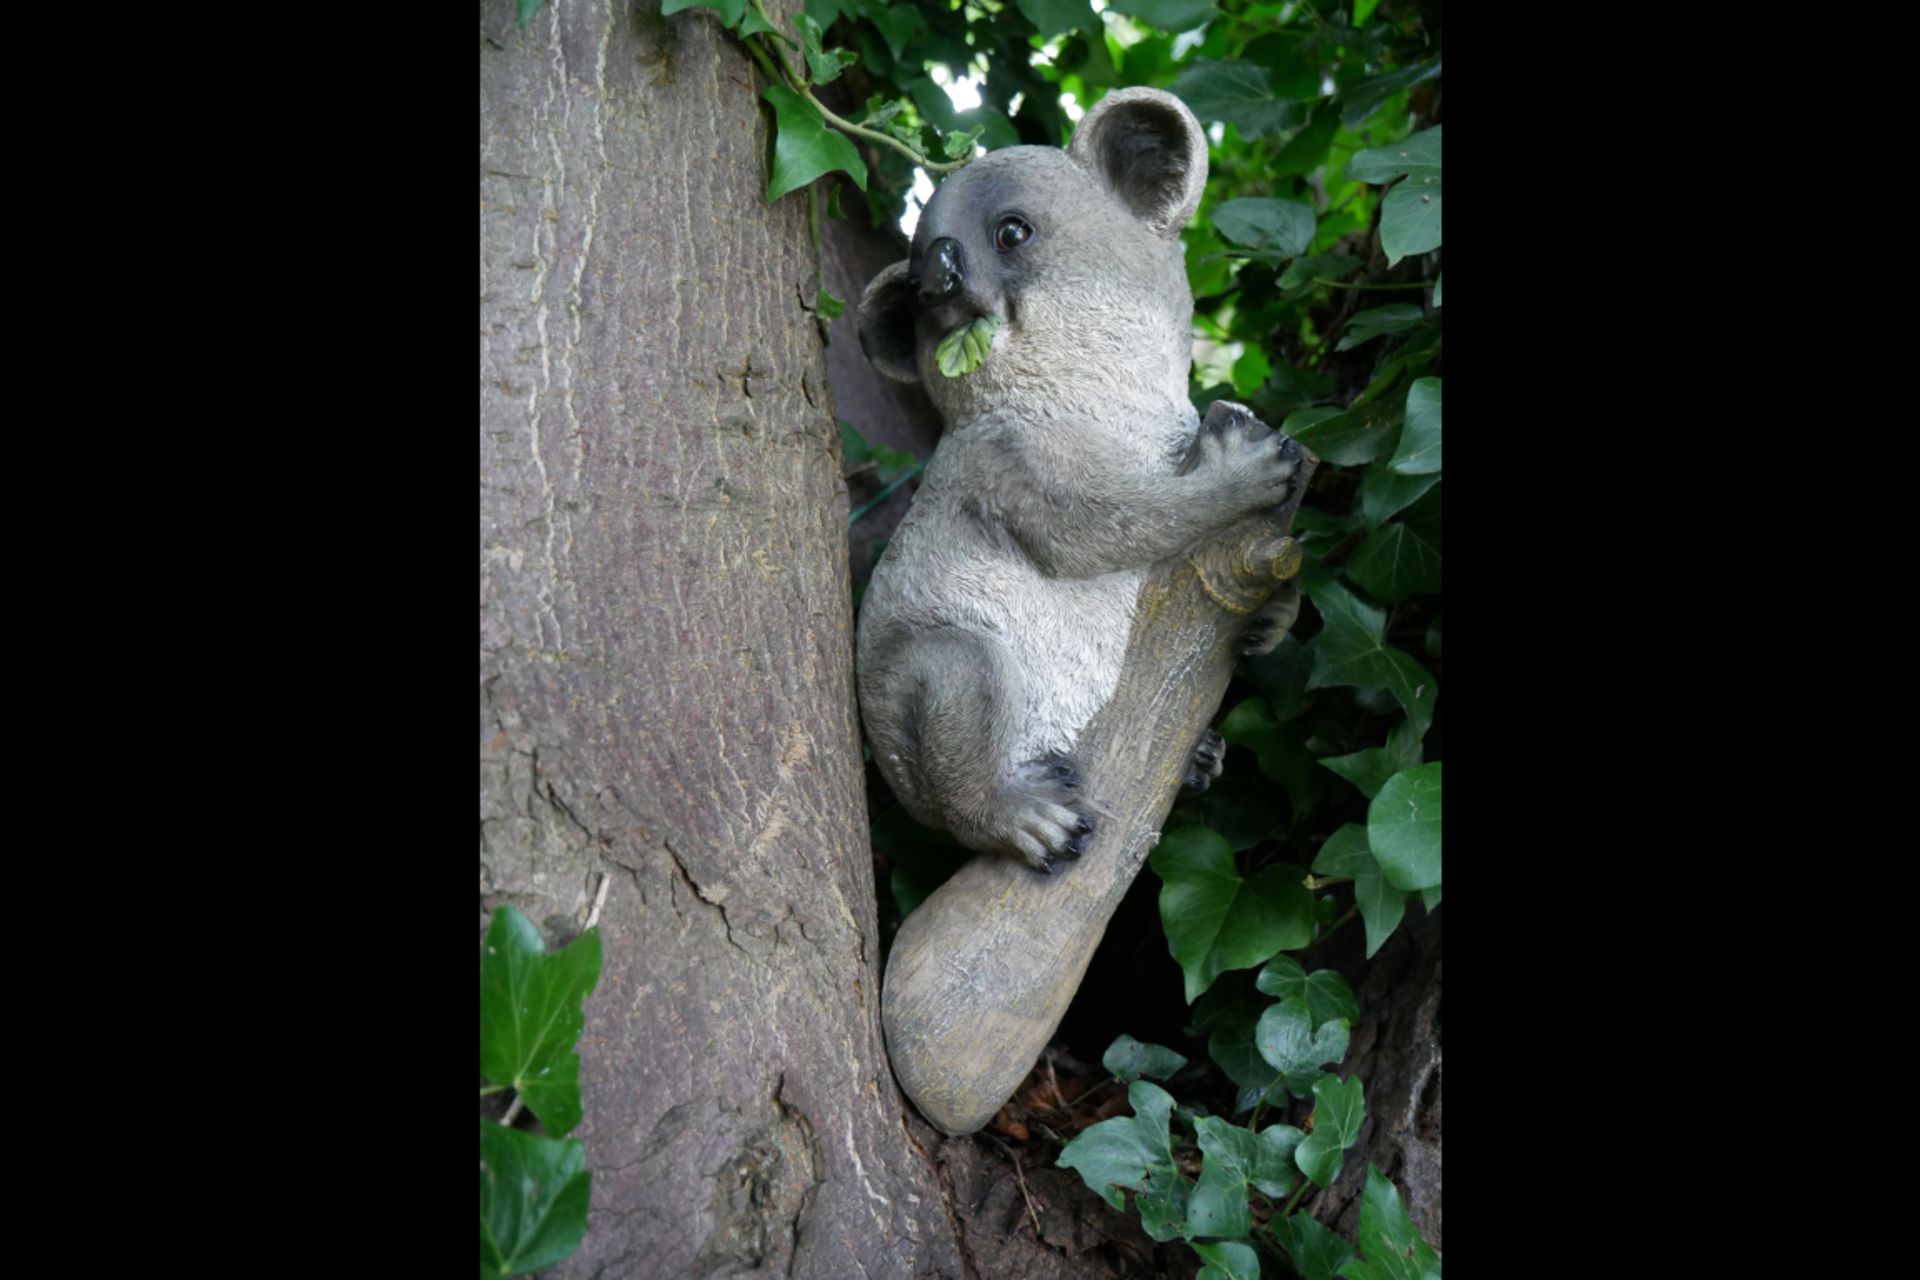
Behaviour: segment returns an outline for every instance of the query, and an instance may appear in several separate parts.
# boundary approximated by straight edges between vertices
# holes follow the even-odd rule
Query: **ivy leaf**
[[[591,1175],[584,1167],[584,1143],[517,1131],[487,1120],[480,1123],[480,1244],[482,1280],[526,1273],[560,1262],[574,1252],[584,1235],[589,1204]]]
[[[1344,412],[1330,409],[1309,409],[1289,416],[1283,424],[1281,433],[1289,436],[1324,460],[1340,466],[1357,466],[1373,461],[1383,453],[1399,431],[1404,413],[1404,404],[1397,401],[1390,404],[1358,403]]]
[[[1329,280],[1338,280],[1357,271],[1363,264],[1359,258],[1346,254],[1324,254],[1297,258],[1278,276],[1277,284],[1283,294],[1307,291],[1319,287],[1313,282],[1316,277]]]
[[[1190,1185],[1178,1172],[1173,1161],[1169,1120],[1175,1103],[1165,1090],[1145,1080],[1132,1082],[1127,1093],[1134,1115],[1109,1119],[1089,1127],[1062,1149],[1056,1165],[1076,1170],[1087,1186],[1116,1209],[1124,1208],[1122,1188],[1137,1191],[1135,1203],[1144,1228],[1152,1238],[1163,1242],[1186,1234],[1185,1225]]]
[[[1145,1076],[1166,1080],[1187,1063],[1187,1058],[1175,1051],[1158,1045],[1141,1042],[1124,1033],[1108,1047],[1101,1064],[1110,1073],[1128,1084]]]
[[[1406,256],[1428,252],[1442,245],[1442,189],[1439,177],[1428,179],[1409,178],[1389,191],[1382,204],[1380,223],[1380,243],[1387,256],[1389,266],[1395,265]]]
[[[1316,224],[1314,212],[1309,206],[1294,200],[1262,198],[1245,198],[1225,201],[1213,209],[1212,223],[1220,235],[1233,242],[1257,248],[1272,248],[1290,257],[1302,254],[1313,240]]]
[[[524,30],[531,19],[545,4],[547,0],[517,0],[517,17],[520,28]],[[662,12],[670,12],[673,10],[667,9]],[[744,4],[745,0],[739,2]]]
[[[1355,1255],[1352,1246],[1305,1213],[1296,1213],[1283,1218],[1277,1216],[1269,1223],[1282,1248],[1298,1273],[1306,1280],[1332,1280],[1341,1266]]]
[[[1383,335],[1408,329],[1420,323],[1426,317],[1419,306],[1411,304],[1391,304],[1355,313],[1349,321],[1346,333],[1336,347],[1336,351],[1348,349]]]
[[[1278,1074],[1260,1054],[1254,1042],[1254,1030],[1264,1002],[1256,1002],[1236,984],[1220,984],[1209,990],[1194,1007],[1194,1022],[1186,1030],[1189,1035],[1208,1035],[1208,1054],[1239,1087],[1253,1096],[1235,1111],[1250,1108],[1278,1078]]]
[[[992,343],[999,321],[991,315],[982,315],[969,324],[960,326],[943,338],[936,348],[936,363],[942,374],[950,378],[959,377],[972,372],[985,362],[991,350]]]
[[[963,132],[948,133],[941,140],[946,159],[955,160],[973,153],[977,141],[987,127],[984,123]]]
[[[1108,6],[1110,10],[1132,16],[1167,34],[1178,34],[1198,27],[1221,13],[1211,0],[1113,0]]]
[[[1295,1151],[1297,1166],[1319,1187],[1329,1186],[1339,1174],[1343,1151],[1357,1141],[1365,1115],[1362,1084],[1356,1076],[1343,1081],[1325,1075],[1314,1084],[1312,1090],[1316,1104],[1312,1116],[1312,1128]]]
[[[1349,160],[1345,173],[1347,180],[1378,184],[1388,182],[1399,176],[1439,179],[1441,175],[1441,125],[1414,134],[1397,144],[1360,151]]]
[[[1353,402],[1355,406],[1379,400],[1400,389],[1400,375],[1407,370],[1416,369],[1430,363],[1439,355],[1442,335],[1438,317],[1429,315],[1392,349],[1394,353],[1382,360],[1367,387]],[[1404,401],[1404,392],[1398,397]]]
[[[1346,876],[1354,881],[1356,899],[1367,935],[1367,957],[1372,958],[1403,918],[1407,894],[1387,882],[1368,842],[1366,830],[1358,824],[1346,824],[1333,834],[1322,846],[1312,865],[1315,875]]]
[[[1018,9],[1036,28],[1041,37],[1046,38],[1072,31],[1103,31],[1102,25],[1094,14],[1087,0],[1017,0]]]
[[[1236,1242],[1221,1242],[1213,1244],[1191,1244],[1192,1249],[1207,1263],[1196,1275],[1196,1280],[1260,1280],[1261,1275],[1258,1256],[1251,1246]]]
[[[1308,688],[1349,685],[1367,689],[1388,689],[1406,711],[1417,737],[1424,738],[1431,721],[1438,688],[1432,675],[1409,655],[1384,644],[1385,612],[1364,602],[1337,582],[1325,580],[1304,585],[1326,623],[1310,643],[1314,665],[1308,680]]]
[[[1331,1020],[1358,1021],[1360,1011],[1357,1000],[1345,978],[1338,971],[1323,969],[1308,973],[1299,962],[1288,956],[1278,956],[1261,970],[1256,982],[1258,991],[1286,1000],[1300,1000],[1308,1011],[1312,1029],[1317,1030]]]
[[[1320,758],[1320,764],[1350,781],[1371,799],[1394,774],[1421,763],[1421,742],[1412,732],[1411,723],[1403,718],[1390,733],[1386,745],[1367,749],[1344,756]]]
[[[1283,786],[1292,810],[1292,822],[1298,824],[1312,809],[1318,799],[1319,779],[1312,767],[1313,757],[1300,741],[1297,733],[1280,725],[1264,699],[1252,696],[1238,704],[1223,718],[1219,731],[1229,743],[1253,750],[1259,759],[1262,772]]]
[[[1405,524],[1392,524],[1373,531],[1356,550],[1343,568],[1348,577],[1384,603],[1395,604],[1416,593],[1438,593],[1441,589],[1441,554]]]
[[[1265,840],[1281,824],[1285,816],[1284,804],[1267,781],[1252,770],[1230,768],[1199,798],[1201,824],[1219,833],[1237,854]]]
[[[726,28],[733,29],[739,27],[747,10],[748,0],[663,0],[660,12],[665,17],[689,8],[702,7],[712,10],[718,15]],[[524,8],[526,0],[520,0]]]
[[[861,189],[866,190],[867,168],[848,138],[828,128],[818,109],[808,100],[780,85],[766,87],[761,96],[773,106],[776,118],[775,157],[767,195],[768,204],[836,169],[846,171]]]
[[[1440,478],[1438,471],[1422,475],[1403,475],[1387,467],[1373,467],[1368,469],[1359,486],[1359,511],[1363,522],[1370,528],[1377,528],[1388,519],[1423,496]]]
[[[1159,904],[1170,950],[1184,971],[1186,997],[1189,1004],[1209,987],[1221,972],[1258,966],[1281,950],[1302,948],[1312,941],[1314,899],[1303,883],[1305,873],[1296,867],[1275,864],[1244,880],[1235,869],[1233,854],[1223,837],[1203,827],[1189,825],[1170,832],[1157,844],[1150,861],[1164,882]]]
[[[1217,1117],[1198,1118],[1194,1126],[1204,1158],[1201,1174],[1189,1201],[1187,1221],[1191,1235],[1245,1237],[1252,1231],[1247,1192],[1250,1182],[1270,1197],[1282,1197],[1291,1190],[1294,1178],[1293,1152],[1305,1135],[1293,1126],[1275,1125],[1257,1134]]]
[[[925,18],[916,6],[907,4],[875,4],[863,6],[862,14],[880,33],[891,56],[897,61],[903,58],[916,39],[926,34],[927,30]],[[829,25],[823,19],[822,26]]]
[[[1388,466],[1391,471],[1405,475],[1438,474],[1442,468],[1441,448],[1442,380],[1436,376],[1415,380],[1408,392],[1405,413],[1405,425],[1400,443]]]
[[[1343,1018],[1332,1019],[1314,1030],[1314,1020],[1303,998],[1281,1000],[1263,1013],[1256,1028],[1256,1043],[1264,1057],[1282,1074],[1288,1091],[1296,1096],[1304,1096],[1317,1080],[1326,1075],[1322,1064],[1337,1063],[1346,1056],[1349,1040],[1349,1022]]]
[[[783,32],[774,27],[757,12],[749,9],[742,16],[738,30],[738,34],[743,37],[756,34],[766,34],[778,39],[791,48],[799,48],[798,43]]]
[[[857,55],[844,49],[824,49],[822,45],[823,30],[820,24],[803,12],[795,20],[802,33],[805,55],[811,74],[812,83],[822,86],[838,78],[842,71],[857,60]]]
[[[823,287],[818,290],[816,305],[816,312],[823,319],[829,321],[839,318],[845,311],[845,301],[835,296]]]
[[[1267,170],[1273,179],[1296,175],[1304,177],[1318,169],[1325,163],[1340,124],[1337,112],[1321,105],[1314,112],[1312,119],[1286,145]]]
[[[552,1137],[562,1137],[584,1118],[579,1091],[579,1058],[573,1049],[584,1028],[583,1001],[597,983],[602,958],[598,930],[590,930],[565,947],[549,953],[537,928],[513,907],[503,906],[495,913],[486,938],[480,976],[481,1071],[492,1083],[513,1086]]]
[[[1367,828],[1370,846],[1388,881],[1401,890],[1412,891],[1434,887],[1442,883],[1441,864],[1441,761],[1405,770],[1389,780],[1370,803]]]
[[[1435,309],[1439,309],[1442,305],[1441,296],[1441,290],[1443,273],[1436,276],[1432,301],[1432,305]]]
[[[1274,97],[1268,68],[1252,62],[1199,59],[1168,86],[1202,121],[1221,121],[1234,124],[1243,138],[1250,140],[1296,127],[1304,116],[1304,103]]]
[[[1362,1257],[1348,1260],[1338,1273],[1350,1280],[1420,1280],[1429,1274],[1439,1275],[1440,1256],[1422,1240],[1409,1219],[1396,1187],[1369,1163],[1357,1234]]]
[[[1362,123],[1393,95],[1441,74],[1441,59],[1397,70],[1344,86],[1336,95],[1341,105],[1341,120],[1350,130]]]

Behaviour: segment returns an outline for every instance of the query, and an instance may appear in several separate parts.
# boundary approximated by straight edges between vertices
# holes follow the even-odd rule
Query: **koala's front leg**
[[[964,464],[972,474],[963,482],[978,516],[1003,525],[1038,567],[1050,576],[1077,578],[1148,566],[1175,554],[1245,516],[1290,502],[1304,455],[1293,441],[1270,431],[1237,405],[1238,415],[1210,413],[1183,470],[1172,476],[1136,470],[1113,458],[1112,444],[1097,428],[1057,420],[1038,430],[1008,421],[982,424],[974,435]]]

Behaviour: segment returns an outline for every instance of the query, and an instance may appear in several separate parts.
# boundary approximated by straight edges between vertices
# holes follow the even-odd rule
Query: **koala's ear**
[[[1071,156],[1098,176],[1132,211],[1162,237],[1174,239],[1194,213],[1204,189],[1208,172],[1207,138],[1195,116],[1180,99],[1167,92],[1142,86],[1111,91],[1080,120],[1068,149]]]
[[[858,305],[857,325],[861,350],[879,373],[893,381],[911,383],[919,382],[915,345],[914,289],[908,274],[909,262],[901,261],[883,269],[868,285]]]

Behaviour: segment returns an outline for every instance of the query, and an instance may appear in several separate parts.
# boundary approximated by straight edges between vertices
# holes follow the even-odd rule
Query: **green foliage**
[[[584,1001],[597,983],[601,963],[599,934],[592,929],[565,947],[549,952],[537,928],[514,908],[502,906],[493,917],[484,945],[480,977],[481,1059],[482,1076],[494,1083],[482,1096],[512,1088],[546,1130],[545,1136],[515,1130],[487,1119],[481,1122],[481,1280],[527,1273],[560,1261],[576,1249],[586,1228],[591,1176],[584,1168],[584,1144],[563,1137],[583,1119],[575,1045],[584,1027]]]
[[[480,1142],[481,1280],[528,1273],[563,1260],[576,1249],[586,1229],[591,1174],[584,1169],[584,1144],[576,1140],[560,1141],[514,1130],[491,1121],[481,1121]]]
[[[1339,1275],[1355,1280],[1439,1280],[1441,1268],[1440,1256],[1417,1235],[1392,1182],[1381,1176],[1376,1168],[1369,1164],[1358,1229],[1361,1258],[1347,1261],[1339,1270]]]
[[[1115,1209],[1124,1207],[1122,1190],[1132,1190],[1143,1228],[1156,1240],[1168,1240],[1187,1234],[1186,1219],[1192,1184],[1176,1169],[1169,1123],[1175,1104],[1170,1094],[1145,1080],[1130,1084],[1128,1096],[1134,1115],[1106,1120],[1087,1128],[1063,1149],[1057,1164],[1077,1171],[1090,1189],[1103,1196]]]
[[[1365,1112],[1362,1086],[1357,1078],[1337,1079],[1332,1076],[1323,1076],[1311,1086],[1315,1103],[1313,1128],[1296,1150],[1296,1162],[1301,1171],[1318,1186],[1329,1186],[1339,1174],[1344,1150],[1356,1143]]]
[[[1304,883],[1305,873],[1296,867],[1272,866],[1246,879],[1235,870],[1233,853],[1221,836],[1202,827],[1188,826],[1169,832],[1154,849],[1151,862],[1164,881],[1160,905],[1171,951],[1185,973],[1187,1000],[1198,998],[1222,971],[1256,966],[1284,949],[1307,946],[1313,931],[1313,900]]]
[[[1441,761],[1398,772],[1381,788],[1369,807],[1367,832],[1370,845],[1388,881],[1396,887],[1408,891],[1431,888],[1441,884]]]
[[[838,133],[866,167],[868,213],[883,226],[899,219],[917,167],[937,176],[981,147],[1066,143],[1073,129],[1062,95],[1084,110],[1117,86],[1148,84],[1178,93],[1209,129],[1209,177],[1198,215],[1182,235],[1204,376],[1191,387],[1198,408],[1221,396],[1243,400],[1322,460],[1294,527],[1305,554],[1302,617],[1274,653],[1243,664],[1218,726],[1233,750],[1209,792],[1180,800],[1150,861],[1161,878],[1159,914],[1205,1059],[1121,1036],[1103,1062],[1127,1086],[1133,1113],[1091,1125],[1060,1156],[1117,1209],[1131,1204],[1154,1239],[1192,1241],[1207,1280],[1261,1275],[1256,1245],[1316,1280],[1380,1262],[1365,1240],[1356,1248],[1278,1199],[1335,1178],[1366,1114],[1361,1081],[1327,1074],[1343,1055],[1360,1008],[1346,979],[1302,954],[1357,918],[1369,957],[1389,941],[1416,897],[1429,911],[1439,904],[1442,277],[1439,12],[1404,0],[1242,5],[1209,0],[1113,0],[1097,15],[1086,0],[919,6],[873,0],[809,0],[784,63],[773,32],[753,28],[754,0],[705,6],[762,50],[762,70],[803,104],[826,82],[855,86],[858,124],[799,110],[795,130]],[[891,877],[888,913],[910,911],[968,856],[943,833],[918,828],[896,806],[875,819],[874,844]],[[842,430],[846,461],[897,485],[919,464]],[[946,376],[964,376],[990,355],[992,334],[951,333],[935,354]],[[784,189],[847,166],[815,154]],[[981,105],[959,111],[942,85],[967,79]],[[1202,1094],[1178,1101],[1150,1076]]]
[[[829,130],[819,109],[812,101],[782,86],[768,86],[761,95],[774,107],[777,123],[774,161],[767,194],[769,204],[788,192],[804,187],[827,172],[844,171],[864,190],[867,182],[867,168],[856,149],[842,134]]]
[[[1140,1042],[1129,1036],[1123,1035],[1108,1048],[1101,1062],[1105,1069],[1123,1081],[1130,1083],[1144,1076],[1165,1080],[1188,1063],[1185,1056],[1162,1046]]]
[[[942,375],[951,378],[971,373],[983,364],[990,353],[993,339],[999,322],[995,316],[983,314],[970,323],[961,325],[941,340],[936,349],[936,363]]]
[[[573,1048],[584,1027],[583,1001],[598,981],[601,943],[593,930],[556,952],[547,952],[539,930],[513,907],[501,907],[489,927],[481,970],[481,1072],[489,1081],[515,1089],[551,1135],[564,1137],[583,1117],[579,1093],[579,1059]]]
[[[1276,96],[1267,67],[1250,62],[1199,60],[1167,87],[1187,104],[1203,123],[1218,121],[1234,125],[1242,137],[1252,140],[1296,126],[1305,117],[1302,103]]]

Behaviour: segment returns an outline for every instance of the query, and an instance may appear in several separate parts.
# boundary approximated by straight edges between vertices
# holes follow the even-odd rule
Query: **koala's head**
[[[1191,354],[1192,302],[1179,235],[1200,200],[1207,174],[1207,143],[1198,121],[1180,100],[1158,89],[1130,88],[1110,93],[1083,117],[1067,150],[1025,146],[989,153],[948,177],[919,217],[909,259],[879,273],[858,305],[861,348],[881,373],[900,382],[921,382],[949,424],[990,409],[1090,412],[1163,400],[1185,406]],[[940,340],[983,315],[999,322],[987,360],[958,378],[942,375],[934,358]]]

